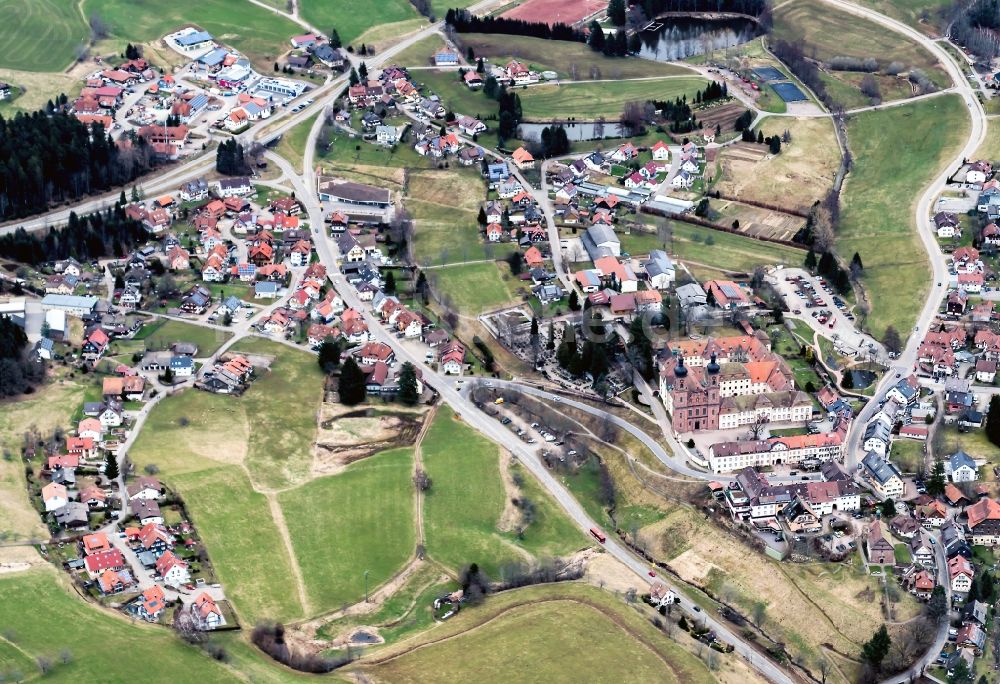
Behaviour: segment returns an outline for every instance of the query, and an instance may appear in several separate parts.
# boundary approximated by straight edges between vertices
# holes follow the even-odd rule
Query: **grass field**
[[[603,79],[629,79],[660,76],[693,74],[691,70],[678,65],[636,58],[623,59],[606,57],[582,43],[547,40],[533,37],[469,33],[460,35],[462,47],[473,47],[476,57],[483,57],[495,64],[504,64],[512,59],[526,63],[536,71],[555,70],[562,79],[572,78],[574,70],[578,80],[591,80],[593,69],[597,69],[596,77]]]
[[[892,443],[890,455],[892,461],[903,473],[913,473],[922,474],[925,469],[925,464],[924,443],[915,440],[905,439],[895,439]]]
[[[478,211],[486,196],[485,184],[476,169],[453,168],[448,170],[413,171],[409,173],[405,206],[415,220],[413,251],[416,262],[423,265],[438,265],[503,257],[516,247],[511,243],[487,244],[480,235],[477,220]]]
[[[166,472],[186,472],[220,464],[244,464],[256,487],[264,491],[301,483],[309,480],[312,461],[312,444],[316,431],[315,413],[321,398],[322,376],[312,355],[264,340],[252,339],[239,342],[233,350],[274,356],[270,373],[262,369],[246,394],[238,398],[188,391],[164,400],[149,417],[150,427],[140,433],[132,452],[146,463],[154,463]]]
[[[364,595],[363,573],[369,571],[368,586],[373,589],[392,577],[415,551],[414,486],[411,481],[412,469],[412,449],[406,448],[382,453],[354,464],[338,475],[318,479],[278,495],[295,553],[299,560],[312,612],[324,612],[360,601]]]
[[[331,640],[362,625],[375,627],[386,643],[392,643],[428,628],[434,624],[433,600],[444,593],[448,593],[457,588],[457,583],[447,576],[442,568],[432,561],[426,559],[418,563],[417,567],[395,591],[384,599],[375,612],[365,615],[341,615],[317,628],[317,639]]]
[[[121,43],[154,41],[175,30],[192,23],[208,31],[219,41],[243,52],[258,64],[270,68],[276,57],[289,49],[288,38],[302,32],[301,27],[289,20],[251,3],[242,3],[236,12],[230,0],[180,0],[164,5],[148,0],[84,0],[83,8],[87,15],[98,14],[109,24],[112,33]]]
[[[725,270],[750,273],[755,265],[778,264],[798,265],[805,259],[805,252],[797,249],[728,233],[671,221],[673,229],[672,253],[682,260],[694,262]],[[708,239],[713,244],[705,244]]]
[[[298,124],[284,134],[276,147],[275,152],[290,162],[297,172],[302,172],[302,166],[308,137],[318,115]]]
[[[903,63],[909,68],[921,68],[940,88],[950,85],[947,75],[932,54],[918,44],[895,32],[887,30],[879,25],[843,11],[819,0],[795,0],[777,7],[774,13],[773,39],[800,40],[816,49],[816,59],[825,60],[838,56],[866,58],[873,57],[883,63],[898,61]]]
[[[499,470],[500,456],[498,447],[456,419],[451,409],[441,408],[422,443],[423,461],[433,483],[425,498],[424,513],[426,544],[429,556],[456,571],[475,561],[492,577],[497,577],[500,567],[508,562],[532,560],[528,549],[541,556],[554,556],[569,553],[587,544],[571,525],[556,521],[562,514],[553,508],[528,526],[520,543],[513,533],[500,531],[498,527],[505,508],[505,487]],[[544,507],[551,506],[539,490],[530,491],[530,495]]]
[[[159,660],[170,663],[172,681],[183,683],[240,681],[236,674],[180,640],[169,630],[156,626],[132,623],[86,604],[68,588],[66,580],[50,567],[41,567],[30,571],[0,575],[0,620],[5,636],[0,639],[0,671],[18,670],[27,678],[18,681],[36,680],[41,676],[34,658],[49,657],[55,665],[44,680],[55,682],[103,681],[128,681],[134,673],[148,668],[150,663]],[[70,662],[64,665],[59,656],[64,648],[70,653]]]
[[[586,82],[582,81],[558,85],[546,84],[518,89],[525,120],[545,121],[556,119],[591,119],[602,115],[610,120],[617,118],[628,101],[655,99],[672,99],[685,95],[692,101],[696,91],[704,87],[708,81],[696,76],[677,76],[651,80]],[[430,88],[448,107],[456,112],[481,118],[495,113],[498,105],[481,91],[470,91],[458,78],[457,72],[428,70],[416,73],[415,79]]]
[[[947,0],[860,0],[858,4],[870,7],[885,15],[902,21],[930,35],[940,35],[939,24],[941,20],[937,13],[946,9],[952,4]]]
[[[500,275],[498,264],[492,262],[456,265],[426,271],[435,292],[442,296],[449,296],[457,310],[464,315],[475,316],[486,311],[497,309],[512,302],[514,297]]]
[[[350,667],[385,682],[458,682],[462,681],[505,682],[523,680],[529,670],[532,681],[587,681],[670,682],[704,684],[716,681],[705,665],[654,628],[645,617],[608,593],[577,583],[555,586],[540,586],[510,591],[490,598],[480,607],[464,610],[436,630],[376,654]],[[476,653],[475,659],[463,654]]]
[[[439,49],[445,45],[443,38],[438,34],[432,34],[414,43],[404,50],[394,55],[393,62],[402,66],[409,67],[421,67],[433,64],[432,57],[435,51]]]
[[[620,115],[626,103],[632,101],[645,101],[650,99],[671,100],[686,95],[688,101],[692,101],[696,91],[704,88],[708,82],[699,77],[672,77],[659,80],[623,81],[592,83],[582,82],[559,85],[544,85],[528,88],[519,92],[526,120],[550,120],[560,118],[586,118],[603,116],[613,120]]]
[[[196,344],[198,348],[197,357],[209,357],[231,337],[231,333],[174,320],[161,320],[147,325],[137,334],[137,339],[144,340],[146,348],[150,350],[167,350],[174,342],[186,342]]]
[[[987,121],[987,135],[983,143],[976,153],[976,157],[983,158],[996,162],[1000,162],[1000,124],[997,124],[995,119]]]
[[[90,31],[76,3],[59,0],[0,0],[0,15],[6,18],[0,28],[0,67],[30,71],[62,71],[74,61],[76,48],[88,41]],[[58,93],[49,93],[49,97]]]
[[[265,496],[255,491],[245,472],[237,466],[229,466],[164,478],[175,486],[185,501],[192,518],[204,540],[211,557],[215,571],[244,622],[252,624],[261,619],[289,620],[304,616],[304,610],[294,585],[292,569],[281,534],[272,516]]]
[[[740,144],[726,149],[719,155],[721,175],[715,186],[723,192],[740,198],[775,204],[793,209],[806,210],[817,200],[823,197],[832,185],[840,160],[840,153],[831,120],[825,119],[767,118],[763,121],[760,128],[766,136],[783,134],[787,129],[791,136],[791,142],[783,145],[780,154],[755,160],[752,155],[743,154]]]
[[[251,429],[247,451],[246,465],[256,486],[262,489],[281,488],[309,480],[312,461],[312,444],[317,430],[315,413],[321,399],[323,376],[312,354],[296,351],[285,346],[257,338],[242,340],[233,347],[233,351],[274,356],[271,371],[254,381],[252,388],[241,398]]]
[[[33,426],[44,436],[51,435],[51,431],[57,427],[65,429],[69,420],[82,404],[86,390],[92,385],[76,380],[53,380],[38,390],[35,394],[6,400],[0,403],[0,448],[12,457],[0,459],[0,532],[11,540],[47,537],[47,530],[27,497],[22,463],[20,457],[24,432]]]
[[[302,0],[300,7],[301,17],[325,33],[335,27],[345,46],[353,42],[370,29],[381,24],[389,24],[414,19],[419,17],[412,5],[406,0],[358,0],[348,3],[325,0]]]
[[[860,254],[865,267],[863,282],[872,300],[872,311],[866,326],[879,338],[889,324],[905,334],[912,326],[923,304],[927,287],[928,261],[914,228],[914,204],[925,186],[942,170],[965,138],[969,126],[966,109],[958,97],[947,95],[909,105],[852,116],[848,124],[848,139],[854,162],[842,195],[843,208],[837,242],[837,252],[848,261],[856,250]]]
[[[430,92],[439,96],[446,107],[457,113],[484,119],[488,116],[496,114],[498,107],[497,102],[489,98],[481,90],[475,91],[471,90],[460,81],[457,71],[422,70],[413,72],[412,77],[413,81],[426,87]],[[523,96],[523,90],[518,92]],[[527,107],[522,108],[527,112]]]

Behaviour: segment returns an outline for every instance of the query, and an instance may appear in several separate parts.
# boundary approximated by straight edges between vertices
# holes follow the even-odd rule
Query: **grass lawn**
[[[85,393],[96,386],[92,375],[76,379],[52,380],[33,394],[0,401],[0,448],[12,455],[11,460],[0,459],[0,532],[10,541],[32,538],[48,538],[47,530],[27,497],[22,462],[20,458],[24,432],[32,425],[45,437],[56,427],[67,429],[70,418],[81,408]],[[59,370],[58,377],[62,378],[65,374]]]
[[[457,113],[475,117],[483,120],[488,116],[495,116],[498,110],[497,102],[486,96],[482,90],[470,90],[460,79],[457,71],[420,70],[413,72],[412,77],[413,81],[426,87],[430,93],[437,94],[447,108]],[[522,107],[526,115],[529,109],[524,105],[523,90],[518,92],[522,97]],[[496,122],[487,122],[487,126],[496,127]]]
[[[398,168],[427,168],[431,162],[417,154],[412,147],[412,143],[402,143],[390,148],[365,142],[359,138],[351,138],[342,132],[330,135],[330,143],[326,150],[316,155],[318,161],[356,165],[378,166]],[[305,134],[301,134],[301,142],[293,141],[289,144],[296,146],[292,149],[299,150],[297,164],[301,165],[308,133],[308,127]]]
[[[424,513],[426,544],[429,556],[456,571],[474,561],[492,577],[497,577],[500,566],[513,561],[526,561],[532,558],[527,549],[546,550],[546,555],[556,555],[578,549],[585,545],[578,532],[567,524],[552,524],[561,514],[553,508],[550,514],[546,508],[551,505],[540,490],[530,492],[546,512],[527,527],[519,545],[514,534],[498,530],[507,497],[499,469],[500,456],[498,447],[456,419],[451,409],[442,407],[422,443],[423,461],[433,483],[425,498]]]
[[[859,253],[865,266],[863,281],[873,302],[873,309],[866,325],[878,339],[889,324],[904,334],[910,330],[923,304],[928,286],[928,261],[914,228],[914,203],[930,180],[941,171],[965,138],[968,128],[966,109],[959,98],[947,95],[909,105],[865,113],[849,118],[848,137],[854,161],[843,192],[841,223],[837,241],[837,252],[848,261],[854,252]]]
[[[0,16],[5,17],[0,33],[0,67],[30,71],[62,71],[74,62],[76,48],[88,40],[90,31],[76,3],[59,0],[0,0]],[[48,93],[49,98],[57,93]]]
[[[894,551],[895,561],[897,565],[907,565],[912,563],[912,556],[910,550],[906,544],[896,544],[894,547]]]
[[[925,464],[924,442],[899,437],[892,442],[890,457],[891,461],[904,473],[911,473],[924,474]]]
[[[433,64],[432,55],[445,44],[443,38],[438,34],[431,34],[393,56],[393,62],[399,65],[406,67],[428,66]]]
[[[810,46],[807,52],[815,47],[815,57],[821,60],[828,60],[837,56],[865,58],[873,57],[882,62],[899,61],[911,68],[920,68],[940,87],[948,86],[948,77],[933,55],[916,42],[865,19],[840,10],[819,0],[796,0],[780,6],[774,11],[774,23],[772,35],[774,39],[800,40]]]
[[[245,472],[237,466],[228,466],[171,477],[162,476],[170,484],[175,486],[185,501],[193,520],[206,544],[216,573],[244,623],[252,624],[261,619],[288,620],[304,616],[304,610],[292,580],[293,574],[281,533],[272,517],[266,497],[254,490]]]
[[[176,671],[171,676],[172,680],[181,683],[240,681],[235,673],[179,639],[169,630],[162,627],[128,621],[87,604],[69,589],[67,580],[50,567],[42,566],[29,571],[0,575],[0,625],[13,636],[13,645],[0,637],[0,670],[17,669],[31,681],[41,676],[34,659],[43,655],[56,664],[44,680],[54,682],[109,681],[128,681],[132,674],[142,670],[155,660],[166,659]],[[71,653],[71,661],[64,665],[58,656],[64,648]]]
[[[417,642],[432,642],[421,649],[411,640],[372,655],[368,665],[364,658],[351,668],[384,681],[405,682],[459,682],[473,679],[486,682],[508,682],[524,678],[527,667],[536,681],[579,681],[680,682],[697,684],[715,681],[704,663],[661,634],[643,615],[627,607],[621,600],[590,586],[575,583],[555,586],[538,586],[511,591],[489,598],[481,607],[467,608]],[[471,652],[477,653],[475,660],[462,656]]]
[[[415,220],[413,251],[416,262],[422,265],[438,265],[505,257],[516,247],[513,243],[486,243],[480,235],[477,220],[478,211],[486,196],[485,184],[476,170],[461,168],[409,172],[405,205]]]
[[[486,311],[497,309],[512,302],[514,297],[500,276],[499,267],[495,262],[487,262],[449,266],[426,271],[433,290],[443,296],[450,297],[458,311],[465,315],[476,316]]]
[[[167,350],[174,342],[188,342],[198,345],[197,357],[209,357],[231,337],[231,333],[174,320],[162,320],[155,323],[144,326],[137,335],[139,339],[144,340],[146,350]]]
[[[655,99],[671,100],[684,95],[692,102],[696,91],[704,88],[707,82],[698,76],[674,76],[653,80],[605,81],[593,83],[584,81],[565,83],[560,85],[546,84],[522,88],[517,91],[521,101],[525,120],[545,121],[556,119],[591,119],[602,116],[615,121],[628,101]],[[459,79],[457,72],[428,70],[415,73],[415,80],[424,84],[442,99],[446,106],[456,112],[481,118],[495,114],[498,105],[481,91],[470,91]]]
[[[858,4],[870,7],[885,15],[902,21],[929,35],[939,36],[941,19],[938,13],[948,8],[952,4],[947,0],[859,0]],[[928,21],[922,20],[925,15]]]
[[[597,68],[600,79],[630,79],[659,76],[693,74],[691,70],[678,65],[637,58],[610,58],[592,50],[586,44],[567,41],[555,41],[523,36],[469,33],[459,35],[462,47],[472,47],[477,58],[482,57],[495,64],[504,64],[513,59],[526,63],[535,71],[553,70],[563,79],[571,78],[575,69],[577,79],[590,80],[592,69]]]
[[[314,355],[262,339],[254,338],[239,341],[232,349],[237,352],[274,356],[270,372],[261,374],[241,400],[252,427],[247,448],[246,465],[256,486],[262,489],[281,488],[304,482],[311,478],[312,446],[316,432],[316,410],[321,400],[323,377]]]
[[[140,465],[154,464],[167,476],[195,472],[222,465],[233,465],[242,463],[246,456],[251,424],[243,400],[189,389],[162,399],[149,415],[130,452],[130,456]],[[252,388],[243,399],[254,392],[256,388]]]
[[[800,265],[805,257],[805,252],[798,249],[723,232],[671,221],[673,234],[672,251],[679,259],[698,263],[725,270],[750,273],[756,265],[779,264]]]
[[[546,121],[558,118],[590,118],[602,116],[613,119],[620,115],[626,103],[632,101],[645,101],[650,99],[671,100],[686,95],[689,102],[693,100],[696,91],[704,88],[707,83],[704,78],[696,77],[671,77],[658,80],[624,81],[593,83],[582,82],[559,85],[544,85],[523,89],[519,92],[525,119]]]
[[[301,172],[308,137],[318,115],[298,124],[284,134],[275,149],[276,153],[290,162],[297,172]]]
[[[987,121],[988,132],[985,139],[981,147],[976,151],[976,158],[984,158],[993,161],[1000,161],[1000,126],[995,119]]]
[[[417,12],[407,0],[358,0],[348,3],[325,0],[302,0],[300,7],[301,17],[322,31],[326,32],[335,27],[345,46],[351,43],[368,30],[381,24],[389,24],[417,18]]]
[[[194,23],[208,31],[219,41],[235,48],[269,71],[276,57],[289,49],[288,38],[303,31],[298,25],[261,7],[247,3],[236,12],[230,0],[178,0],[162,6],[146,0],[84,0],[83,9],[87,15],[98,14],[110,25],[112,33],[120,42],[153,41],[187,24]]]
[[[368,571],[368,587],[373,589],[391,578],[414,553],[416,541],[415,528],[414,487],[412,483],[412,449],[406,448],[382,453],[351,465],[343,473],[318,479],[278,495],[296,556],[299,560],[312,612],[323,612],[362,600],[364,593],[363,572]]]

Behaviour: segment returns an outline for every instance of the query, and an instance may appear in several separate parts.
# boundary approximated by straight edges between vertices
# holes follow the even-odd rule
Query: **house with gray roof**
[[[899,499],[904,495],[905,486],[901,473],[896,466],[879,454],[873,451],[869,451],[862,461],[862,476],[874,492],[884,499]]]
[[[945,463],[946,473],[953,482],[971,482],[978,480],[978,469],[977,465],[972,457],[961,449],[950,456]]]
[[[652,250],[649,255],[648,259],[641,264],[645,270],[651,287],[659,290],[668,289],[672,284],[675,278],[675,269],[674,265],[664,250]]]
[[[609,226],[598,224],[588,228],[581,240],[592,261],[596,261],[601,258],[607,256],[620,257],[621,253],[620,239]]]

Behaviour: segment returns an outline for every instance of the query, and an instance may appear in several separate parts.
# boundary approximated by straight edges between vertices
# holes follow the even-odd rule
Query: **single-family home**
[[[179,587],[190,581],[190,575],[187,564],[179,558],[171,551],[167,551],[157,559],[155,566],[156,570],[166,585],[170,586]]]

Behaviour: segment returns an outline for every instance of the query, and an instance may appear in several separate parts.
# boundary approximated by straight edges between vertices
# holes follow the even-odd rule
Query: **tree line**
[[[8,397],[32,392],[34,385],[43,381],[45,376],[45,364],[27,359],[27,347],[28,341],[24,330],[7,316],[0,316],[0,397]]]
[[[950,29],[952,39],[957,43],[962,45],[982,59],[989,59],[1000,55],[1000,10],[1000,0],[976,0],[970,4],[966,10],[958,15]]]
[[[73,201],[90,194],[102,192],[123,185],[154,168],[156,164],[153,152],[144,140],[130,133],[128,138],[132,144],[124,147],[116,144],[99,123],[88,125],[62,111],[39,111],[29,114],[18,114],[12,119],[0,118],[0,220],[19,218],[46,211],[54,203]]]
[[[562,41],[584,42],[586,38],[584,33],[564,23],[558,22],[550,25],[542,22],[530,22],[525,20],[488,16],[477,16],[464,9],[454,8],[448,10],[445,21],[457,33],[484,33],[523,36]]]
[[[72,257],[81,261],[88,261],[99,257],[112,256],[121,257],[148,238],[148,232],[141,222],[125,216],[122,201],[103,213],[97,212],[81,218],[72,212],[65,227],[49,230],[43,237],[19,227],[14,233],[0,236],[0,256],[31,265]]]

